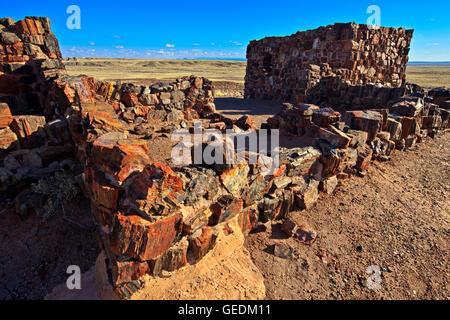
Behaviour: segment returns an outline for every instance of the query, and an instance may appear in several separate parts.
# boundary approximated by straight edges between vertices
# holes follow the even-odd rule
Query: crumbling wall
[[[364,86],[372,84],[389,88],[397,88],[406,85],[406,67],[413,30],[380,27],[377,31],[366,25],[359,25],[352,23],[336,24],[283,37],[269,37],[256,41],[251,41],[247,49],[247,72],[245,80],[245,98],[269,99],[302,103],[308,102],[310,95],[314,93],[313,103],[321,102],[341,91],[343,86]],[[353,90],[352,97],[364,98],[364,92]]]
[[[34,114],[43,115],[47,103],[46,92],[47,81],[65,72],[57,39],[51,30],[49,18],[28,17],[17,22],[9,18],[0,19],[0,101],[8,104],[14,115]]]

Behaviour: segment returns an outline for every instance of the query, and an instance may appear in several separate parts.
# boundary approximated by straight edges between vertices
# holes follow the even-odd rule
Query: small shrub
[[[40,180],[31,186],[32,190],[37,193],[42,194],[46,196],[46,200],[42,210],[37,210],[42,217],[43,221],[45,221],[52,217],[60,208],[64,213],[64,205],[69,201],[73,200],[80,194],[80,190],[74,182],[73,177],[68,173],[61,171],[57,171],[54,175]]]

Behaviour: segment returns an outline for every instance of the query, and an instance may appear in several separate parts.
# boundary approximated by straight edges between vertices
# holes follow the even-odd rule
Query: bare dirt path
[[[251,234],[246,245],[255,263],[264,275],[268,299],[449,299],[449,249],[450,203],[448,199],[450,188],[450,132],[434,140],[428,139],[413,149],[406,152],[396,152],[391,162],[374,164],[364,178],[353,178],[342,182],[333,196],[323,196],[314,208],[301,214],[319,234],[317,241],[310,248],[292,239],[285,239],[278,225],[274,224],[269,231]],[[370,290],[364,284],[369,275],[365,272],[372,265],[381,268],[381,290]],[[294,248],[294,256],[290,261],[273,256],[273,245],[280,242],[287,243]]]

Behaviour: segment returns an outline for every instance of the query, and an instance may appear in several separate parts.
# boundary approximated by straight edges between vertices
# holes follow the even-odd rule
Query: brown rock
[[[372,149],[368,146],[363,146],[365,147],[361,147],[357,148],[358,156],[356,167],[358,170],[363,171],[367,170],[370,165],[370,162],[372,158],[372,153],[373,153]]]
[[[255,130],[257,129],[254,123],[254,121],[252,117],[248,116],[242,116],[242,117],[238,119],[235,123],[235,125],[242,129],[246,131],[249,130]]]
[[[243,208],[243,201],[236,198],[232,196],[227,195],[220,198],[217,203],[216,203],[211,206],[211,210],[214,214],[210,217],[209,224],[211,226],[213,226],[224,221],[233,217],[239,213]]]
[[[178,214],[163,218],[153,223],[145,220],[137,216],[125,216],[120,214],[115,216],[112,231],[109,237],[111,249],[116,255],[124,255],[142,261],[152,260],[165,252],[171,247],[176,237],[180,234],[182,226],[182,215]]]
[[[307,245],[311,245],[316,241],[317,235],[317,234],[309,225],[305,224],[301,224],[298,228],[294,236],[301,242]]]
[[[348,111],[345,116],[346,124],[352,129],[357,130],[364,131],[368,133],[368,142],[372,141],[376,136],[379,131],[382,130],[383,124],[383,115],[378,112],[372,111]]]
[[[331,125],[340,121],[341,115],[339,112],[335,112],[333,109],[329,108],[321,108],[323,109],[314,110],[312,115],[312,119],[315,124],[323,128],[327,128]]]
[[[92,160],[96,165],[100,166],[109,174],[121,182],[125,181],[131,173],[138,171],[142,171],[145,166],[152,162],[147,155],[148,151],[145,142],[141,142],[133,140],[124,140],[108,134],[100,137],[93,143],[92,152]]]
[[[341,131],[332,126],[329,126],[328,129],[320,128],[318,130],[318,136],[338,148],[347,148],[352,140],[351,138]]]
[[[150,266],[148,262],[144,261],[145,262],[135,261],[127,261],[123,262],[119,261],[110,261],[110,265],[112,272],[112,281],[115,286],[128,283],[132,281],[137,280],[150,271]]]
[[[294,190],[294,194],[295,204],[301,209],[308,209],[312,207],[317,201],[319,197],[318,186],[319,188],[319,181],[314,180],[312,179],[306,187],[299,190]]]
[[[13,120],[13,118],[10,110],[8,105],[5,103],[0,103],[0,129],[3,129],[9,126]]]
[[[1,129],[0,130],[0,150],[7,150],[15,148],[17,144],[18,139],[15,133],[8,127],[7,128]]]
[[[127,196],[126,201],[122,202],[122,207],[128,207],[132,210],[137,209],[142,213],[151,216],[166,216],[179,210],[179,206],[184,199],[185,195],[183,191],[183,184],[181,178],[176,175],[169,167],[159,163],[156,162],[146,165],[143,170],[135,176],[131,178],[130,184],[126,192]]]
[[[163,254],[150,262],[151,269],[154,276],[160,276],[163,271],[173,272],[185,266],[188,262],[188,252],[189,242],[187,238],[183,238],[183,239],[176,243]]]
[[[215,244],[217,239],[218,233],[216,229],[211,227],[204,227],[203,229],[199,230],[192,235],[189,239],[189,251],[190,259],[195,262],[199,261],[201,259],[213,248]]]
[[[325,180],[321,181],[320,185],[320,189],[324,192],[330,195],[331,194],[333,193],[337,186],[338,182],[336,175]]]
[[[127,92],[123,94],[121,98],[121,102],[127,107],[134,107],[139,104],[139,100],[137,96],[134,92]]]

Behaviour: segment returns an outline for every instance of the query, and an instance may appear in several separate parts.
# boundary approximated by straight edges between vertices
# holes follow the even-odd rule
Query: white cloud
[[[96,45],[94,42],[90,42],[89,45],[93,46]]]
[[[200,46],[200,44],[198,43],[194,43],[193,46]]]
[[[210,44],[213,46],[215,46],[215,43],[213,42]]]
[[[170,48],[174,48],[176,46],[172,44],[166,44],[166,47]]]
[[[120,39],[121,37],[122,36],[114,35],[114,38]]]
[[[62,48],[63,56],[66,57],[83,57],[118,58],[131,58],[154,59],[188,59],[211,58],[237,58],[241,59],[245,57],[245,51],[243,47],[237,47],[232,49],[218,50],[212,49],[208,50],[204,50],[199,47],[188,49],[169,48],[153,49],[144,49],[130,48],[119,45],[107,48],[96,46],[95,49],[87,44],[85,47],[70,46]]]
[[[241,46],[243,44],[237,41],[229,41],[229,42],[238,46]]]

